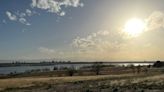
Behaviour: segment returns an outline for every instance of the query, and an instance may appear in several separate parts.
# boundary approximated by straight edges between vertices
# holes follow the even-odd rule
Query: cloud
[[[36,8],[48,11],[48,12],[55,13],[60,16],[64,16],[66,13],[63,9],[63,8],[72,7],[80,7],[78,6],[82,7],[83,5],[84,4],[79,1],[81,0],[32,0],[32,3],[30,4],[32,8]],[[23,12],[20,12],[18,11],[14,13],[7,11],[6,10],[6,14],[9,19],[9,20],[13,21],[17,21],[25,25],[29,25],[27,26],[32,25],[27,21],[27,17],[29,17],[35,14],[37,14],[36,12],[29,10],[31,9],[27,9]]]
[[[16,21],[17,20],[17,16],[8,11],[6,11],[6,14],[8,18],[12,21]]]
[[[77,37],[77,38],[73,40],[72,46],[73,46],[79,49],[83,50],[88,48],[91,47],[95,46],[95,43],[92,39],[84,38]]]
[[[121,37],[119,33],[117,33],[117,34],[111,31],[105,30],[101,31],[99,31],[91,34],[84,38],[82,38],[78,37],[73,40],[72,45],[73,47],[78,49],[82,51],[101,51],[99,52],[110,50],[117,48],[119,48],[119,42],[120,44],[122,39],[123,41],[123,38],[119,39],[119,37]]]
[[[110,35],[109,34],[109,32],[105,30],[106,31],[99,31],[95,33],[93,33],[87,36],[86,38],[82,38],[78,37],[75,39],[73,41],[72,45],[78,48],[85,48],[95,46],[98,41],[99,41],[101,40],[97,37],[104,36]]]
[[[55,50],[44,47],[40,47],[38,48],[39,52],[48,54],[52,54],[55,53]]]
[[[26,13],[28,16],[32,16],[33,14],[31,10],[27,9],[26,8]]]
[[[56,58],[60,59],[64,59],[66,56],[64,52],[62,51],[52,49],[45,47],[40,47],[38,48],[39,54],[37,54],[42,56],[42,58],[53,58],[58,59]]]
[[[149,40],[145,40],[147,39],[146,37],[141,35],[141,36],[137,38],[138,37],[132,38],[128,38],[126,37],[127,35],[116,29],[117,30],[103,30],[92,33],[84,37],[75,37],[77,38],[73,39],[72,44],[73,50],[74,52],[72,56],[73,58],[77,58],[77,60],[134,60],[134,58],[140,60],[138,59],[143,59],[144,57],[148,57],[148,56],[152,50],[151,42]],[[142,53],[146,53],[143,56],[142,55],[141,57]]]
[[[22,18],[26,17],[26,13],[22,13],[24,12],[20,13],[20,15],[18,12],[18,16]]]
[[[81,6],[82,8],[83,4],[84,3],[80,3],[80,0],[32,0],[31,6],[32,8],[36,8],[44,10],[47,10],[48,12],[55,13],[61,16],[64,16],[65,14],[65,13],[62,8],[64,7],[62,6],[67,7],[76,7]]]
[[[164,28],[164,13],[160,11],[156,11],[152,13],[146,20],[147,26],[147,30],[154,30],[160,28]]]
[[[26,10],[25,12],[18,12],[20,11],[13,13],[12,13],[8,11],[6,11],[6,15],[8,16],[9,20],[14,21],[20,22],[20,23],[28,26],[31,25],[27,20],[26,18],[33,15],[34,14],[31,10],[27,9]]]
[[[65,12],[61,12],[60,15],[60,16],[64,16],[65,14]]]
[[[27,25],[29,25],[27,26],[32,25],[28,22],[27,21],[25,18],[19,18],[19,22],[23,24]]]

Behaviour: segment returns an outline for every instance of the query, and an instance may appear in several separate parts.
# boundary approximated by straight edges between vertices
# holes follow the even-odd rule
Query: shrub
[[[95,62],[92,67],[93,71],[97,74],[95,75],[99,75],[100,73],[100,71],[102,67],[102,63],[100,62]]]
[[[69,76],[73,76],[74,74],[75,72],[76,74],[76,69],[73,67],[71,67],[67,69],[67,72]]]
[[[154,67],[158,67],[156,68],[160,67],[164,67],[164,62],[158,61],[156,61],[153,66]]]
[[[55,65],[53,69],[54,70],[58,70],[58,69]]]

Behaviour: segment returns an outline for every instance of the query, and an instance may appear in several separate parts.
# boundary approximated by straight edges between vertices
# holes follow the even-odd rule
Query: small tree
[[[55,65],[53,69],[55,72],[55,70],[59,70],[58,69]]]
[[[132,71],[132,73],[135,73],[135,66],[132,64],[129,66]]]
[[[95,62],[92,67],[93,71],[97,74],[95,75],[99,75],[100,73],[100,71],[102,67],[102,62]]]
[[[141,71],[141,66],[139,64],[137,67],[137,73],[140,73]]]
[[[148,72],[148,68],[146,66],[144,69],[145,74],[149,73]]]
[[[73,76],[74,74],[75,72],[76,74],[76,70],[73,66],[69,68],[68,67],[67,72],[69,76]]]

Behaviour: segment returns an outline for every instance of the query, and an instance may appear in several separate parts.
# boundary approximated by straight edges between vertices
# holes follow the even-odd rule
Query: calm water
[[[78,68],[86,66],[90,66],[93,64],[59,64],[57,65],[42,66],[22,66],[8,67],[0,67],[0,74],[7,74],[16,72],[17,73],[22,73],[26,71],[34,70],[39,69],[50,69],[52,71],[54,67],[60,68],[63,67],[72,67],[72,66],[76,68],[76,69],[80,69]],[[131,65],[132,64],[136,66],[139,65],[151,65],[154,63],[104,63],[104,65],[116,65],[120,66],[125,65],[123,66]]]
[[[71,67],[75,67],[73,68],[78,69],[81,67],[86,66],[91,66],[91,64],[59,64],[57,65],[40,66],[21,66],[7,67],[0,67],[0,74],[7,74],[16,72],[17,73],[21,73],[32,70],[41,69],[50,69],[52,71],[54,67],[60,68],[63,67],[69,67],[67,68]]]

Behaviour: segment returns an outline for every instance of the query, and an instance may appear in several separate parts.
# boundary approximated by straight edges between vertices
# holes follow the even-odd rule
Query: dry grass
[[[61,77],[50,77],[48,76],[52,74],[50,73],[45,74],[47,73],[42,74],[42,76],[36,76],[28,75],[32,77],[27,77],[0,79],[0,91],[5,92],[100,92],[99,90],[101,90],[101,92],[154,92],[149,90],[157,90],[156,92],[163,92],[164,90],[163,85],[164,87],[164,76],[163,72],[160,71],[163,69],[152,69],[147,73],[142,72],[138,74],[136,73],[123,73],[125,72],[116,75],[115,73],[107,73],[112,75],[87,76],[77,76],[65,77],[67,76]],[[120,90],[118,91],[113,91],[115,90]],[[113,71],[117,72],[115,70],[115,69]]]
[[[62,88],[63,86],[69,83],[69,86],[71,82],[72,83],[70,87],[72,86],[72,87],[76,85],[73,85],[79,82],[82,82],[83,85],[85,81],[86,82],[90,82],[87,84],[89,88],[95,86],[94,83],[99,82],[98,84],[101,84],[98,86],[103,87],[104,83],[105,84],[109,86],[110,85],[115,85],[122,86],[139,83],[143,83],[152,84],[152,83],[156,84],[160,83],[164,83],[164,74],[156,75],[146,75],[142,74],[138,75],[130,74],[123,74],[121,75],[109,75],[91,76],[82,76],[64,77],[34,77],[16,78],[4,79],[0,79],[0,87],[1,91],[7,89],[14,89],[14,90],[22,88],[27,88],[27,89],[31,87],[39,88],[43,88],[45,86],[52,87],[52,85],[60,85],[62,90]],[[82,84],[78,85],[81,86],[81,85]],[[10,92],[12,92],[11,90]]]
[[[68,82],[84,81],[91,80],[105,79],[108,78],[115,78],[126,77],[135,76],[130,74],[125,74],[123,75],[107,75],[91,76],[81,76],[65,77],[32,77],[18,78],[2,79],[0,79],[0,87],[1,91],[3,89],[10,88],[25,87],[35,86],[36,84],[43,83],[52,83],[56,84]]]

